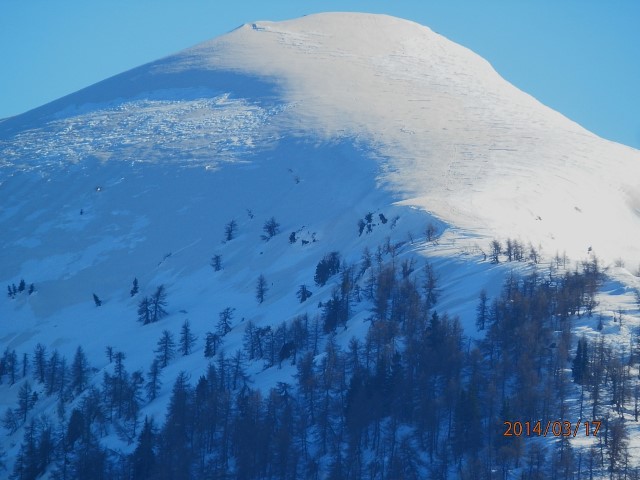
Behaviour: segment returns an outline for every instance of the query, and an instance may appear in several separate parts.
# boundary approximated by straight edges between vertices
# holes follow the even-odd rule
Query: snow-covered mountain
[[[398,201],[423,208],[455,226],[488,235],[518,235],[578,255],[590,245],[607,258],[622,255],[640,259],[638,248],[639,152],[601,140],[501,79],[485,60],[418,24],[381,15],[321,14],[281,23],[260,22],[243,26],[226,35],[110,79],[21,116],[6,120],[2,125],[3,163],[12,166],[54,164],[100,159],[212,165],[245,154],[262,152],[282,144],[283,139],[304,138],[313,142],[359,142],[377,161],[377,179]]]
[[[640,262],[640,152],[599,138],[506,82],[481,57],[418,24],[386,16],[342,13],[313,15],[290,21],[249,23],[226,35],[114,77],[22,115],[0,121],[0,284],[34,283],[35,292],[0,301],[0,347],[30,352],[39,342],[70,357],[80,343],[97,369],[107,368],[106,345],[126,353],[129,369],[147,369],[160,333],[189,319],[198,338],[197,359],[183,358],[168,367],[167,379],[184,369],[198,376],[205,368],[201,353],[205,333],[215,328],[219,311],[234,307],[233,329],[224,344],[230,353],[241,347],[245,321],[272,326],[306,312],[315,313],[317,302],[329,299],[333,285],[313,286],[315,267],[327,252],[340,251],[348,262],[357,263],[365,246],[373,251],[389,239],[401,257],[428,256],[438,268],[445,268],[442,307],[471,323],[479,289],[497,292],[503,272],[484,263],[491,239],[515,238],[551,257],[558,251],[578,260],[592,250],[609,263],[620,257],[633,267]],[[132,279],[137,278],[143,295],[151,295],[160,284],[166,286],[169,316],[147,327],[136,321],[139,297],[130,297]],[[291,377],[294,367],[263,373],[254,365],[255,384],[266,388]],[[341,342],[363,334],[368,313],[363,307],[340,335]],[[0,411],[16,404],[17,388],[0,390]],[[300,303],[294,294],[302,283],[312,288],[314,302]],[[256,279],[263,273],[268,289],[263,303],[255,302]],[[281,233],[264,240],[264,224],[274,217]],[[431,223],[440,237],[438,245],[425,241],[425,228]],[[238,228],[230,241],[225,240],[225,228],[233,220]],[[220,255],[223,269],[215,272],[209,263],[214,255]],[[147,413],[162,412],[162,402],[147,405]],[[16,434],[4,448],[14,450],[20,437]],[[103,302],[96,308],[93,293]]]

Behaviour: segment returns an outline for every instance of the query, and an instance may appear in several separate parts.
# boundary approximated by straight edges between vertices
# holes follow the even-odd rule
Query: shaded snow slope
[[[640,261],[640,248],[635,240],[640,237],[640,152],[600,139],[501,79],[484,59],[418,24],[382,15],[318,14],[286,22],[258,22],[242,26],[228,34],[108,80],[0,125],[2,162],[20,166],[38,156],[55,162],[57,158],[72,160],[90,156],[141,161],[174,158],[205,163],[230,151],[241,152],[261,147],[284,136],[296,135],[324,140],[354,138],[367,143],[380,160],[380,180],[405,203],[418,206],[459,227],[491,237],[517,236],[544,245],[549,252],[565,250],[577,257],[591,246],[609,261],[618,256]],[[110,135],[87,139],[82,129],[104,126]]]

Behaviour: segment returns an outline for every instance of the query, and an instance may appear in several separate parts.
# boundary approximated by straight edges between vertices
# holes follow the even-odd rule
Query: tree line
[[[334,286],[315,314],[302,314],[278,325],[262,326],[246,321],[241,349],[230,353],[222,347],[235,313],[232,306],[220,311],[217,328],[198,340],[185,320],[177,338],[166,329],[157,342],[149,370],[128,371],[125,354],[108,347],[105,352],[110,362],[103,372],[102,381],[97,383],[80,346],[70,365],[63,356],[39,344],[30,355],[7,350],[2,358],[0,380],[20,384],[17,406],[6,411],[2,423],[10,434],[24,426],[24,436],[10,478],[34,479],[48,471],[55,479],[168,479],[211,478],[264,479],[511,478],[575,478],[578,471],[583,475],[638,476],[638,467],[630,464],[624,415],[638,420],[640,346],[621,352],[603,339],[580,338],[575,349],[571,331],[574,318],[593,314],[602,273],[596,257],[569,270],[531,271],[523,275],[509,274],[495,299],[480,291],[476,311],[476,325],[482,336],[473,342],[465,335],[459,320],[438,308],[441,291],[439,275],[429,263],[418,264],[413,258],[399,261],[390,242],[374,255],[365,250],[359,263],[351,266],[336,251],[322,258],[316,271],[316,284]],[[565,438],[543,440],[504,436],[504,421],[588,418],[603,420],[602,431],[587,449],[578,450]],[[169,403],[163,419],[141,414],[162,392],[164,368],[178,356],[192,355],[197,341],[203,342],[207,366],[205,374],[195,379],[183,372],[173,379]],[[280,368],[285,361],[295,366],[294,379],[267,390],[253,387],[247,371],[248,362],[262,361],[265,368]],[[354,313],[366,309],[369,327],[365,336],[342,343],[339,335]],[[57,398],[56,418],[30,415],[40,398],[35,391]],[[124,452],[107,448],[102,439],[114,434],[133,447]]]

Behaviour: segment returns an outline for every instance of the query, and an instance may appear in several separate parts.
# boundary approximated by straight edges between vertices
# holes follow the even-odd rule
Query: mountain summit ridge
[[[619,241],[620,235],[611,234],[622,221],[628,239],[640,237],[640,221],[636,212],[640,203],[640,153],[600,139],[520,91],[497,75],[489,63],[474,53],[413,22],[382,15],[347,13],[326,13],[283,22],[250,22],[220,37],[117,76],[39,109],[49,118],[63,110],[73,115],[75,104],[97,103],[149,97],[151,92],[166,92],[179,98],[188,89],[209,89],[210,95],[231,92],[239,101],[279,111],[262,115],[271,130],[269,138],[294,135],[315,136],[324,140],[351,138],[366,143],[381,160],[380,182],[392,187],[400,201],[426,209],[451,224],[489,236],[517,235],[558,250],[567,249],[575,255],[590,246],[610,259],[623,254],[640,261],[640,250],[630,241]],[[28,131],[39,114],[38,109],[0,124],[10,145],[12,125]],[[187,143],[175,149],[178,156],[188,148]],[[109,146],[99,156],[109,158]],[[592,224],[603,225],[593,233]],[[595,202],[593,191],[601,192]]]
[[[221,114],[215,125],[223,125],[226,107],[238,117],[230,124],[238,136],[223,126],[213,134],[197,120],[187,130],[202,130],[208,141],[190,148],[188,131],[164,153],[164,158],[207,158],[207,145],[213,154],[228,148],[226,137],[254,152],[286,137],[312,137],[331,142],[347,140],[364,145],[380,163],[379,183],[390,188],[398,201],[425,209],[450,224],[486,237],[513,235],[546,246],[548,251],[565,249],[577,256],[590,246],[610,260],[621,255],[640,261],[640,250],[630,239],[640,237],[640,152],[601,139],[517,89],[500,77],[485,59],[416,23],[384,15],[353,13],[323,13],[281,22],[260,21],[246,24],[222,36],[108,79],[43,107],[0,123],[0,149],[6,162],[29,160],[12,144],[21,133],[51,127],[53,131],[74,125],[54,120],[80,118],[79,113],[103,110],[103,118],[117,118],[105,105],[117,108],[121,124],[138,123],[122,113],[144,106],[147,117],[172,109],[167,103],[193,101],[175,116],[177,121],[163,127],[176,130],[199,114],[204,118],[214,110]],[[131,143],[125,127],[114,142],[96,142],[94,150],[77,154],[77,161],[90,154],[102,159],[112,158],[120,145]],[[148,131],[143,153],[156,161],[162,156],[152,152],[155,132]],[[66,152],[65,138],[52,144],[52,151]],[[241,124],[250,109],[252,118],[250,125]],[[124,157],[143,157],[131,149]],[[193,100],[210,98],[205,105]],[[613,233],[623,225],[624,235]]]

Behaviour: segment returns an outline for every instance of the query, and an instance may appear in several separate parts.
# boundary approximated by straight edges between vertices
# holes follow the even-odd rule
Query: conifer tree
[[[263,231],[266,232],[260,237],[267,242],[269,240],[280,232],[280,224],[276,221],[274,217],[272,217],[266,221],[263,227]]]
[[[160,368],[165,368],[173,358],[175,355],[175,342],[172,334],[167,330],[163,330],[162,335],[157,343],[157,347],[154,351],[156,354],[156,358],[159,362]]]
[[[151,321],[154,323],[163,318],[168,314],[165,308],[167,306],[166,297],[167,296],[166,291],[164,285],[160,285],[150,299]]]
[[[81,346],[78,345],[71,368],[71,388],[74,394],[78,395],[80,393],[85,389],[88,381],[89,369],[89,365],[85,354]]]
[[[502,246],[498,239],[494,239],[491,243],[491,247],[490,252],[491,262],[496,264],[500,262],[499,257],[502,252]]]
[[[17,431],[20,425],[20,418],[18,414],[15,410],[11,408],[7,408],[2,418],[2,425],[11,435]]]
[[[437,234],[437,229],[435,225],[432,223],[430,221],[425,230],[425,235],[427,242],[431,242],[436,240]]]
[[[134,278],[131,290],[130,291],[130,296],[133,297],[139,292],[139,286],[137,278]]]
[[[437,285],[437,277],[433,268],[431,264],[428,261],[425,265],[425,277],[423,286],[424,290],[426,306],[427,310],[429,310],[435,306],[439,296]]]
[[[182,326],[180,336],[180,351],[183,356],[186,356],[190,354],[197,338],[191,332],[191,328],[188,320],[185,320]]]
[[[34,350],[34,357],[35,375],[38,382],[43,383],[45,382],[46,360],[46,347],[39,343],[38,343]]]
[[[476,326],[479,331],[485,329],[486,324],[489,314],[488,298],[486,290],[482,289],[480,293],[479,302],[478,306],[476,308]]]
[[[265,296],[268,289],[266,280],[263,274],[261,274],[258,278],[256,285],[256,299],[260,304],[264,302]]]
[[[93,297],[93,299],[96,306],[96,307],[100,307],[102,304],[102,302],[96,294],[94,292]]]
[[[17,355],[15,350],[9,350],[9,348],[6,348],[0,361],[0,383],[2,382],[1,378],[3,374],[8,375],[10,384],[11,385],[15,384],[17,380],[18,364]]]
[[[105,347],[105,354],[107,358],[109,363],[110,363],[113,361],[114,349],[113,347],[108,345],[108,346]]]
[[[322,260],[317,264],[314,279],[315,283],[319,286],[324,286],[330,277],[340,271],[341,262],[339,253],[334,251],[324,256]]]
[[[22,423],[26,423],[28,412],[33,408],[35,401],[34,403],[33,391],[29,382],[25,381],[21,386],[18,393],[18,404],[17,415],[21,418]]]
[[[25,378],[27,374],[29,366],[29,358],[28,354],[25,352],[23,353],[22,362],[22,378]]]
[[[65,380],[59,375],[61,370],[60,367],[60,357],[58,351],[54,350],[51,354],[48,360],[46,365],[45,386],[45,391],[48,396],[53,394],[58,389],[59,383]]]
[[[231,325],[231,321],[233,318],[235,308],[227,307],[219,313],[219,320],[217,326],[217,332],[219,337],[223,337],[232,329]]]
[[[144,296],[138,304],[137,315],[138,313],[138,321],[145,325],[151,323],[152,319],[152,314],[151,305],[148,297]]]
[[[167,478],[193,478],[189,473],[191,468],[192,452],[189,443],[193,427],[192,388],[189,384],[189,378],[185,371],[178,373],[173,387],[165,422],[161,435],[164,441],[160,442],[158,456],[164,460],[163,467],[166,471]]]
[[[204,356],[207,358],[211,358],[215,356],[217,352],[218,347],[222,341],[222,338],[216,333],[210,332],[206,333],[205,341]]]
[[[147,376],[148,379],[145,388],[147,393],[147,397],[150,401],[154,400],[157,396],[160,390],[162,383],[160,379],[161,375],[161,370],[159,361],[157,358],[153,360],[148,373]]]
[[[137,480],[145,480],[154,478],[153,476],[156,463],[156,434],[152,418],[145,417],[144,424],[138,440],[138,443],[133,454],[133,477]]]
[[[237,230],[237,225],[236,221],[233,219],[225,225],[225,239],[226,241],[230,241],[235,238],[235,237]]]
[[[588,342],[584,334],[578,341],[576,355],[573,360],[572,365],[572,374],[575,382],[582,385],[587,381],[588,373],[589,356],[588,347]]]
[[[33,417],[26,427],[22,443],[18,452],[11,479],[34,479],[38,478],[42,472],[40,465],[38,465],[37,444],[37,434],[36,425]]]
[[[303,284],[299,286],[299,288],[296,294],[296,295],[300,302],[301,303],[305,302],[308,298],[312,296],[312,292],[308,290],[307,286]]]
[[[221,255],[217,254],[213,256],[210,264],[216,272],[221,270],[222,268],[222,264]]]

